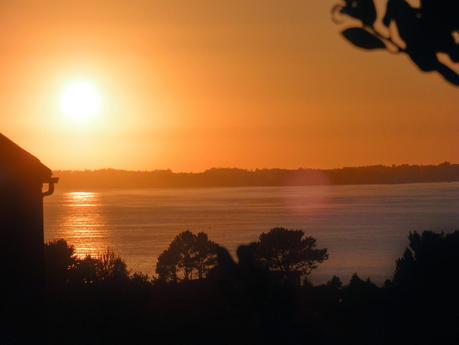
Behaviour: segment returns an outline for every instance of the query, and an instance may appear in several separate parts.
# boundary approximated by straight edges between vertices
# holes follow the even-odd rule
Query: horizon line
[[[88,172],[111,171],[133,172],[140,173],[163,172],[168,172],[178,174],[199,174],[215,170],[232,170],[250,172],[275,170],[292,171],[306,170],[319,171],[327,171],[362,168],[373,168],[377,167],[388,168],[411,167],[428,167],[451,166],[459,165],[459,163],[444,161],[440,163],[418,164],[410,163],[392,164],[388,165],[384,164],[357,165],[353,166],[345,166],[330,168],[315,168],[309,167],[287,168],[274,167],[272,168],[252,168],[230,167],[213,167],[197,171],[175,171],[171,168],[143,169],[134,169],[112,168],[97,168],[91,169],[87,168],[81,169],[52,169],[53,172]]]

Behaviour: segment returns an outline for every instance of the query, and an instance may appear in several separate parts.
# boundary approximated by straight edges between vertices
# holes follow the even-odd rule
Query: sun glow
[[[92,82],[84,80],[78,80],[80,81],[75,81],[67,85],[63,90],[60,96],[60,110],[65,116],[75,121],[82,122],[86,122],[90,120],[100,112],[101,108],[101,96],[99,90]]]

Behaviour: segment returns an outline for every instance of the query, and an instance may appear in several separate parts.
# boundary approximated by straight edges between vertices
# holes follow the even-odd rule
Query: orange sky
[[[169,168],[179,171],[197,171],[212,167],[270,168],[327,167],[379,164],[459,162],[459,91],[434,74],[422,74],[403,56],[393,56],[384,52],[368,53],[353,48],[339,36],[340,27],[331,22],[329,10],[335,1],[274,0],[188,1],[12,1],[0,1],[0,105],[0,131],[33,153],[53,169],[115,168],[134,169],[156,169]],[[74,123],[59,112],[59,93],[70,81],[82,78],[93,81],[102,94],[103,104],[101,114],[85,124]]]

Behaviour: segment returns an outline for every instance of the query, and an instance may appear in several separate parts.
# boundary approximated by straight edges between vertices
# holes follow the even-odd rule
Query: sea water
[[[408,243],[407,237],[410,231],[432,230],[449,232],[459,228],[459,183],[437,183],[431,184],[275,187],[255,187],[233,188],[108,190],[59,191],[58,185],[55,195],[45,198],[45,240],[63,238],[73,245],[78,256],[99,255],[109,248],[125,259],[131,272],[140,271],[152,275],[154,271],[157,258],[177,234],[185,230],[206,232],[212,240],[228,248],[233,255],[239,245],[256,241],[260,234],[274,227],[301,229],[308,235],[315,237],[319,248],[328,248],[329,260],[319,266],[312,276],[313,281],[322,282],[337,274],[346,282],[354,272],[380,283],[393,274],[396,259],[401,256]]]

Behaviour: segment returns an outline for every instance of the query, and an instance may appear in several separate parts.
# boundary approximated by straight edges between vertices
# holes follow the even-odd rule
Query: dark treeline
[[[47,309],[46,330],[49,344],[294,344],[417,344],[457,344],[459,339],[459,269],[459,232],[448,234],[428,232],[410,234],[408,247],[396,263],[393,277],[379,287],[369,279],[362,279],[356,274],[345,284],[336,276],[323,285],[314,285],[307,279],[311,271],[328,258],[327,249],[318,247],[315,239],[307,236],[300,230],[276,228],[261,234],[258,241],[238,247],[236,258],[231,257],[226,249],[209,239],[205,233],[184,232],[178,235],[158,258],[155,277],[129,272],[124,261],[109,250],[99,257],[76,258],[72,247],[62,239],[48,243],[45,249],[47,269]]]
[[[85,189],[118,188],[149,188],[153,187],[164,188],[197,187],[226,187],[249,186],[293,186],[316,185],[385,184],[438,182],[446,182],[459,181],[459,164],[451,164],[446,162],[438,165],[407,165],[352,167],[325,170],[317,169],[299,169],[295,170],[279,169],[263,169],[249,170],[226,168],[216,168],[197,173],[177,173],[170,170],[142,171],[130,171],[110,169],[77,171],[56,171],[55,174],[61,178],[61,188],[78,190]]]

